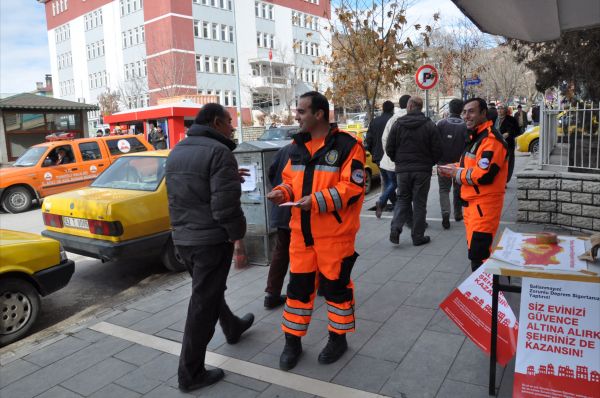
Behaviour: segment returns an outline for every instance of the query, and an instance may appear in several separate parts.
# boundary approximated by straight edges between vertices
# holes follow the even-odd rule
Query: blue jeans
[[[394,171],[389,171],[384,169],[380,169],[381,173],[382,180],[384,188],[378,202],[384,208],[387,204],[388,198],[392,205],[395,204],[397,197],[395,192],[397,187],[396,174]]]

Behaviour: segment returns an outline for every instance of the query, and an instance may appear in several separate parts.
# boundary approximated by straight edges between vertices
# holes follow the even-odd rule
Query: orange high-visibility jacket
[[[295,134],[288,163],[282,173],[282,184],[274,188],[283,191],[286,201],[296,201],[307,195],[312,195],[312,210],[304,211],[298,208],[293,208],[290,226],[292,233],[301,233],[306,246],[313,246],[315,239],[329,238],[354,240],[360,225],[359,218],[364,196],[365,170],[364,171],[365,153],[362,143],[346,132],[339,130],[334,125],[324,141],[323,146],[312,155],[305,144],[312,139],[309,132]]]
[[[492,128],[492,120],[478,126],[460,159],[459,168],[455,177],[457,183],[461,185],[461,198],[465,201],[492,199],[504,194],[507,178],[508,168],[506,164],[508,156],[507,143],[499,133]]]

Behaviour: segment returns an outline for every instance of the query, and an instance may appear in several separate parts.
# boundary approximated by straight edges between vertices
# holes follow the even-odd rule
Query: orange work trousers
[[[481,200],[472,200],[468,202],[468,206],[463,208],[463,212],[467,243],[468,247],[468,257],[471,261],[472,271],[476,270],[490,255],[493,241],[499,225],[503,206],[503,195],[499,197],[494,196],[493,199]]]
[[[316,290],[320,285],[320,290],[326,301],[328,316],[328,330],[339,334],[343,334],[355,331],[353,283],[350,277],[351,272],[358,255],[354,250],[354,241],[343,240],[339,241],[321,239],[315,240],[313,246],[306,247],[301,233],[292,233],[290,248],[290,278],[287,290],[287,298],[283,313],[282,328],[284,332],[301,337],[307,333],[313,309]]]

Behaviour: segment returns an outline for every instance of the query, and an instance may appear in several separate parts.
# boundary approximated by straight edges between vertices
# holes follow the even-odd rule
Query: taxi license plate
[[[78,229],[82,229],[86,230],[89,229],[88,220],[86,219],[75,218],[67,217],[63,217],[63,222],[65,226]]]

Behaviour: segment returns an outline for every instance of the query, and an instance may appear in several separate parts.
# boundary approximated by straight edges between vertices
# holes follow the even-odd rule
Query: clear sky
[[[44,74],[51,73],[49,59],[48,40],[44,10],[44,6],[35,0],[0,0],[0,94],[27,92],[35,90],[35,81],[44,81]],[[412,23],[419,22],[423,24],[430,22],[432,13],[440,11],[442,18],[442,23],[447,24],[463,15],[450,0],[415,0],[414,5],[409,11],[408,20]],[[250,0],[236,0],[240,1],[252,1]]]

